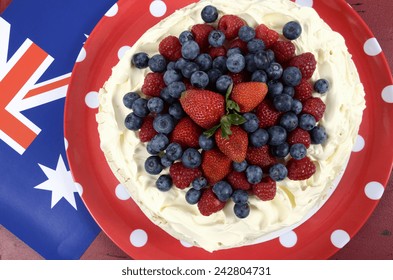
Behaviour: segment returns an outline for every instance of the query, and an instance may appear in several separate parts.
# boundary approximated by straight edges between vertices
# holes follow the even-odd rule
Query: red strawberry
[[[252,165],[257,165],[261,167],[261,168],[265,168],[269,167],[274,164],[277,163],[277,159],[270,154],[269,147],[268,145],[265,145],[261,147],[248,147],[246,158],[247,162]]]
[[[304,157],[304,158],[300,160],[290,159],[287,164],[288,176],[289,179],[294,180],[304,180],[309,178],[315,173],[316,169],[316,167],[309,157]]]
[[[292,144],[300,143],[304,144],[306,148],[309,148],[311,144],[311,141],[310,134],[306,131],[300,128],[296,128],[295,130],[291,131],[288,135],[287,141],[289,145],[294,145]]]
[[[310,114],[314,116],[317,122],[322,118],[326,108],[326,106],[323,101],[320,98],[312,97],[308,99],[303,103],[303,113],[305,113]]]
[[[226,39],[229,40],[236,38],[238,35],[239,30],[241,27],[246,25],[246,24],[243,19],[235,15],[225,15],[220,18],[220,19],[218,23],[218,29],[222,31],[225,35]]]
[[[197,205],[199,210],[202,215],[206,216],[210,216],[210,215],[219,211],[223,209],[226,203],[219,200],[213,192],[211,188],[204,190],[199,201]]]
[[[150,115],[148,115],[144,120],[142,124],[141,128],[139,132],[139,137],[141,142],[147,142],[151,140],[156,134],[159,134],[154,130],[153,125],[154,117]]]
[[[212,59],[214,59],[219,56],[225,56],[226,54],[226,48],[222,46],[220,47],[213,47],[209,48],[209,55],[210,55]]]
[[[306,52],[292,58],[289,62],[289,66],[293,66],[298,67],[302,74],[302,78],[305,79],[310,79],[312,76],[316,68],[317,63],[313,54],[309,52]]]
[[[195,24],[191,29],[191,31],[194,37],[195,42],[197,42],[202,51],[206,50],[207,49],[209,45],[208,38],[209,34],[214,28],[213,26],[206,24]]]
[[[295,45],[290,41],[277,41],[272,47],[273,52],[274,50],[276,60],[280,63],[284,63],[290,60],[295,54]]]
[[[231,129],[232,134],[227,138],[222,137],[222,129],[220,128],[216,131],[215,136],[215,140],[217,145],[221,152],[225,154],[227,157],[236,162],[240,162],[244,160],[246,156],[248,144],[248,134],[240,127],[232,124]]]
[[[174,36],[168,36],[161,41],[159,45],[159,53],[164,56],[167,60],[174,61],[175,61],[182,57],[181,52],[181,46],[180,42],[178,38]]]
[[[172,179],[174,185],[180,189],[184,189],[188,187],[192,182],[195,178],[202,176],[202,171],[198,168],[188,168],[184,166],[181,162],[177,162],[170,166],[169,172]]]
[[[238,38],[234,39],[234,40],[230,42],[228,49],[233,48],[241,48],[239,49],[243,52],[241,53],[246,53],[248,52],[247,43]]]
[[[211,185],[223,179],[230,173],[232,165],[232,161],[225,155],[218,150],[219,149],[214,148],[214,149],[207,151],[203,151],[202,156],[202,168],[204,175],[208,181]]]
[[[259,105],[265,97],[267,93],[268,89],[266,83],[256,82],[247,82],[245,83],[241,83],[234,85],[231,95],[231,99],[236,102],[239,106],[242,113],[251,111]]]
[[[299,85],[295,86],[295,93],[294,97],[300,101],[303,102],[308,99],[312,97],[313,87],[311,83],[307,80],[306,79],[302,79]]]
[[[277,124],[280,117],[282,113],[277,111],[272,104],[270,100],[266,99],[264,99],[258,106],[256,109],[256,114],[258,118],[260,127],[263,128],[269,127]]]
[[[261,182],[252,186],[253,193],[260,199],[263,201],[268,201],[274,199],[274,198],[276,194],[276,182],[269,177],[264,177]]]
[[[247,180],[246,174],[243,172],[232,171],[226,178],[227,180],[231,185],[234,189],[249,190],[251,187],[251,185]]]
[[[197,125],[188,117],[183,117],[177,124],[174,129],[171,135],[171,142],[175,142],[180,144],[181,145],[183,149],[189,147],[199,148],[199,137],[202,132],[202,129]]]
[[[220,122],[221,117],[225,114],[225,101],[223,96],[217,93],[211,91],[205,90],[188,90],[180,97],[180,102],[184,111],[190,116],[193,121],[203,128],[209,129],[215,125]]]
[[[250,80],[250,76],[248,72],[246,71],[242,71],[238,73],[229,72],[228,74],[232,79],[234,85],[238,85],[237,84],[246,82]]]
[[[163,79],[163,74],[161,73],[153,73],[151,72],[146,75],[144,80],[144,84],[142,86],[141,90],[145,95],[155,97],[159,97],[160,95],[161,90],[166,87],[166,86]]]
[[[255,37],[264,41],[266,49],[267,48],[270,48],[274,43],[278,41],[279,38],[279,34],[275,31],[271,29],[269,29],[266,25],[262,24],[259,24],[255,29],[256,35]]]

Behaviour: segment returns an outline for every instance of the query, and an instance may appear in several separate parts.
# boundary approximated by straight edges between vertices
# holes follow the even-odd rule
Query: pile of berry
[[[248,217],[250,210],[248,199],[251,194],[264,201],[272,200],[276,193],[276,182],[288,178],[292,180],[304,180],[310,178],[317,168],[307,155],[307,150],[311,144],[322,144],[327,138],[325,129],[317,124],[325,112],[325,105],[321,99],[312,95],[313,91],[323,94],[329,90],[328,80],[320,79],[313,84],[309,81],[316,67],[316,61],[312,53],[295,54],[295,47],[293,43],[303,32],[299,23],[292,21],[284,25],[282,36],[262,24],[255,27],[248,26],[244,20],[235,15],[224,15],[214,24],[218,17],[217,9],[209,5],[202,10],[201,15],[205,23],[192,26],[191,31],[183,31],[178,37],[168,36],[159,43],[159,53],[150,57],[144,52],[136,53],[132,58],[132,64],[139,69],[149,67],[151,71],[146,76],[141,90],[146,99],[135,92],[126,93],[123,99],[124,105],[133,111],[125,118],[125,125],[129,130],[139,131],[140,140],[147,143],[147,152],[152,155],[145,161],[145,169],[150,174],[159,175],[165,168],[169,168],[169,174],[159,176],[156,185],[159,190],[168,191],[173,185],[181,189],[189,188],[184,196],[188,203],[197,205],[201,214],[207,216],[222,209],[230,198],[235,202],[234,213],[239,218]]]

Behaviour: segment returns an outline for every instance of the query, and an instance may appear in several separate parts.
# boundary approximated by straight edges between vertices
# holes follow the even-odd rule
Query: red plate
[[[67,154],[74,180],[84,187],[82,199],[97,222],[109,237],[130,256],[136,259],[324,259],[329,257],[349,241],[366,221],[376,206],[383,192],[392,167],[393,151],[391,147],[393,136],[391,132],[393,116],[393,84],[387,63],[376,42],[367,26],[345,1],[322,1],[315,0],[313,6],[327,23],[346,38],[347,44],[357,66],[362,81],[365,87],[367,108],[365,111],[356,147],[361,151],[353,152],[344,175],[336,190],[322,208],[307,221],[284,236],[260,244],[210,253],[198,248],[185,246],[149,221],[131,199],[122,200],[117,197],[125,198],[120,188],[116,189],[119,183],[110,170],[99,146],[99,140],[95,118],[97,111],[96,93],[110,75],[111,69],[119,60],[118,55],[137,40],[147,29],[174,11],[194,1],[190,0],[140,1],[123,0],[118,2],[101,20],[89,37],[74,68],[66,100],[65,115],[65,136],[69,143]]]

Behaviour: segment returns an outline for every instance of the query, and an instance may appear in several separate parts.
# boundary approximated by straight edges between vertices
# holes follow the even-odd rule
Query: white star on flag
[[[62,156],[60,155],[57,165],[55,170],[40,164],[38,164],[47,177],[48,180],[34,187],[36,189],[51,191],[52,192],[51,203],[51,209],[64,197],[77,211],[77,208],[74,193],[78,193],[79,191],[73,179],[70,171],[68,171],[63,160]]]

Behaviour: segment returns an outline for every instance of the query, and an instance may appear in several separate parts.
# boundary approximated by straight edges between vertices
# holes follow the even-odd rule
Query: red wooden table
[[[393,259],[393,238],[392,234],[393,230],[393,175],[391,175],[384,194],[375,210],[367,222],[357,234],[347,245],[332,257],[332,259]],[[393,69],[393,18],[391,14],[393,10],[393,1],[389,0],[347,0],[360,15],[371,29],[378,40],[384,52],[389,64],[390,68]],[[42,257],[9,232],[4,227],[0,226],[0,259],[14,259],[18,260],[25,259],[29,260],[38,259],[42,259]],[[101,232],[82,257],[82,259],[131,259],[112,242],[105,234]],[[12,0],[0,0],[0,13],[3,11]]]

